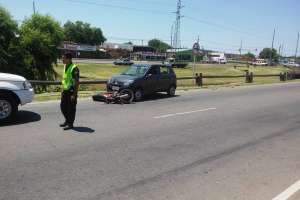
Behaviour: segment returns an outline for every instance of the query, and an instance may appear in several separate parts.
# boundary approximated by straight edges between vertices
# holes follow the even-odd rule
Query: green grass
[[[245,74],[245,70],[249,70],[249,72],[253,72],[255,74],[278,74],[281,72],[291,71],[289,69],[281,66],[277,67],[256,67],[250,66],[249,68],[245,67],[240,67],[234,68],[234,64],[219,65],[203,64],[200,65],[198,64],[195,69],[196,73],[203,73],[203,75],[241,75]],[[83,63],[77,65],[79,66],[81,76],[84,79],[92,80],[99,79],[107,79],[114,75],[119,74],[128,68],[128,66],[116,66],[112,64],[81,64]],[[190,65],[183,69],[179,69],[175,68],[175,71],[178,77],[188,76],[192,76],[193,70],[193,65]],[[59,65],[54,69],[59,75],[60,79],[63,69],[63,65]]]
[[[79,67],[80,71],[80,76],[84,79],[88,80],[103,79],[107,79],[112,76],[120,73],[128,68],[128,66],[116,66],[112,64],[84,64],[82,63],[77,65]],[[55,66],[55,70],[59,75],[58,79],[62,77],[63,68],[63,64],[62,66],[61,64],[56,67]]]
[[[266,74],[278,74],[284,72],[290,71],[292,70],[281,66],[275,67],[255,67],[251,66],[248,68],[245,64],[244,66],[234,67],[236,64],[217,65],[207,64],[198,64],[195,68],[195,73],[201,73],[204,75],[220,75],[218,76],[227,75],[227,76],[234,75],[245,75],[245,70],[249,70],[249,72],[252,72],[257,75]],[[116,66],[112,64],[82,64],[78,64],[78,65],[82,79],[80,80],[85,80],[108,79],[114,75],[119,74],[128,68],[128,66]],[[245,79],[243,78],[221,78],[219,79],[204,79],[204,85],[207,87],[213,86],[228,85],[244,85]],[[183,69],[179,69],[175,68],[175,72],[177,77],[181,77],[192,76],[193,72],[193,65],[190,65]],[[269,78],[254,78],[255,83],[263,84],[264,83],[274,83],[279,82],[279,78],[275,77]],[[195,80],[181,80],[177,82],[179,87],[190,87],[195,86]],[[81,90],[105,90],[105,86],[101,85],[91,85],[87,86],[81,86]],[[59,75],[58,78],[60,79],[62,74],[63,68],[61,64],[54,68]]]

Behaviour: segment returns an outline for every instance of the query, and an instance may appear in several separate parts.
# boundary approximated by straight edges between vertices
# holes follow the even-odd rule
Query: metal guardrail
[[[45,81],[33,80],[28,81],[33,85],[61,85],[61,81]],[[107,82],[107,80],[93,80],[89,81],[80,81],[80,84],[86,85],[91,84],[106,84]]]

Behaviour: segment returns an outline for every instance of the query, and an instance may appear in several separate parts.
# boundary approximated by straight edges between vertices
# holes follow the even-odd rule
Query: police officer
[[[71,53],[65,53],[62,58],[64,66],[62,85],[63,90],[61,96],[61,101],[60,108],[61,106],[61,111],[65,119],[64,123],[60,124],[60,127],[64,127],[64,130],[69,130],[73,128],[73,126],[75,119],[77,101],[77,97],[79,84],[79,71],[78,67],[74,64],[72,62],[72,57]]]

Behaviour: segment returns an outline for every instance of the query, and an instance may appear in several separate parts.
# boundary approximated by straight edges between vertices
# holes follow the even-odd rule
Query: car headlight
[[[110,79],[106,82],[109,84],[113,83],[112,82],[112,79]]]
[[[25,81],[24,83],[23,81],[23,86],[25,90],[33,89],[32,88],[32,86],[30,82],[29,81]]]
[[[134,82],[134,80],[129,80],[125,82],[124,81],[124,86],[128,86]]]

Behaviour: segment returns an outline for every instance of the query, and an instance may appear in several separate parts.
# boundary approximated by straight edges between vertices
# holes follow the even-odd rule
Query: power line
[[[205,24],[211,26],[224,30],[234,32],[243,34],[251,36],[251,37],[262,38],[266,39],[266,37],[257,35],[253,33],[243,31],[227,26],[226,26],[219,24],[214,23],[209,21],[203,20],[198,19],[193,17],[187,16],[185,15],[184,17],[195,22],[202,23],[200,24]]]
[[[214,45],[204,45],[210,47],[209,49],[211,49],[217,51],[216,49],[218,49],[224,51],[240,52],[238,48],[227,48],[230,47],[238,47],[239,45],[226,44],[224,43],[214,42],[206,40],[200,40],[202,39],[198,40],[203,44],[216,44]],[[131,41],[142,42],[146,41],[147,42],[151,40],[152,39],[146,38],[133,38],[115,37],[107,37],[108,39],[122,41],[126,42]],[[251,52],[257,52],[258,50],[259,49],[264,47],[248,47],[244,46],[241,50]],[[169,42],[169,40],[165,39],[158,39],[164,42]],[[187,40],[182,40],[185,41],[189,41]],[[289,51],[293,51],[291,50],[286,50]],[[213,47],[214,46],[216,47]]]
[[[156,4],[169,6],[173,6],[174,4],[163,2],[156,0],[148,0],[144,1],[138,0],[111,0],[109,1],[114,1],[125,2],[123,1],[132,2],[134,1],[140,3],[152,4],[152,5],[156,3]],[[106,0],[101,0],[104,1],[108,1]]]
[[[223,46],[226,47],[232,47],[238,49],[240,48],[240,45],[235,44],[231,44],[227,43],[213,41],[209,40],[200,39],[198,40],[202,43],[213,44],[218,46],[219,47]],[[153,39],[154,38],[133,38],[121,37],[111,36],[106,38],[109,38],[107,39],[122,41],[149,41]],[[245,46],[241,49],[244,50],[253,50],[261,48],[265,48],[262,46],[257,46],[253,47],[249,46]],[[170,40],[165,38],[156,38],[164,42],[170,42]],[[190,42],[191,40],[180,39],[182,40],[180,41]]]
[[[152,13],[163,15],[167,15],[169,16],[173,13],[170,11],[162,11],[158,10],[144,9],[140,8],[123,6],[119,5],[107,4],[90,1],[76,0],[64,0],[72,3],[85,4],[90,5],[94,5],[104,7],[114,8],[128,10],[139,12]],[[254,37],[262,37],[255,34],[239,30],[238,29],[227,26],[226,26],[212,22],[205,20],[201,20],[190,16],[186,16],[185,14],[184,18],[186,18],[193,21],[215,27],[221,29],[233,32],[244,34]],[[263,37],[265,40],[266,38],[267,37]],[[175,13],[176,13],[179,11],[177,10]],[[182,19],[183,16],[181,16]]]
[[[91,1],[75,0],[64,0],[73,3],[83,4],[94,5],[103,7],[107,7],[119,9],[130,10],[134,11],[141,12],[153,13],[163,15],[171,15],[171,12],[161,11],[157,10],[145,9],[140,8],[123,6],[96,2]],[[212,26],[221,29],[238,33],[250,35],[255,37],[255,36],[255,34],[239,30],[235,28],[230,27],[204,20],[202,20],[192,17],[188,16],[184,16],[186,18],[196,22]],[[180,19],[183,17],[180,12],[182,7],[183,7],[181,4],[181,0],[178,0],[177,7],[176,15],[176,19],[179,19],[179,23],[176,22],[177,26],[179,29],[177,36],[177,37],[172,37],[173,43],[172,41],[172,45],[177,45],[178,43],[181,47],[180,42],[182,41],[180,38],[180,28],[181,24],[180,23]],[[227,44],[221,43],[213,41],[206,41],[206,42],[223,45],[227,45],[230,46]],[[229,45],[233,47],[237,47],[239,45],[231,45],[233,44]],[[132,40],[141,41],[141,39],[130,39]],[[176,38],[178,38],[177,44],[174,42]],[[180,1],[180,5],[179,8],[181,9],[177,9]],[[151,1],[157,1],[155,0],[148,0]],[[166,41],[170,41],[169,38],[168,40],[164,40]],[[260,36],[256,36],[257,37],[262,37]],[[179,12],[180,15],[178,15]],[[204,41],[206,40],[201,40]],[[260,47],[255,47],[258,48]]]
[[[129,10],[133,10],[139,12],[155,13],[156,14],[169,15],[172,13],[170,12],[169,14],[163,11],[153,10],[149,9],[145,9],[130,7],[122,6],[118,5],[108,4],[101,3],[89,1],[75,0],[64,0],[73,3],[86,4],[91,5],[95,5],[103,7],[107,7],[120,9]]]

